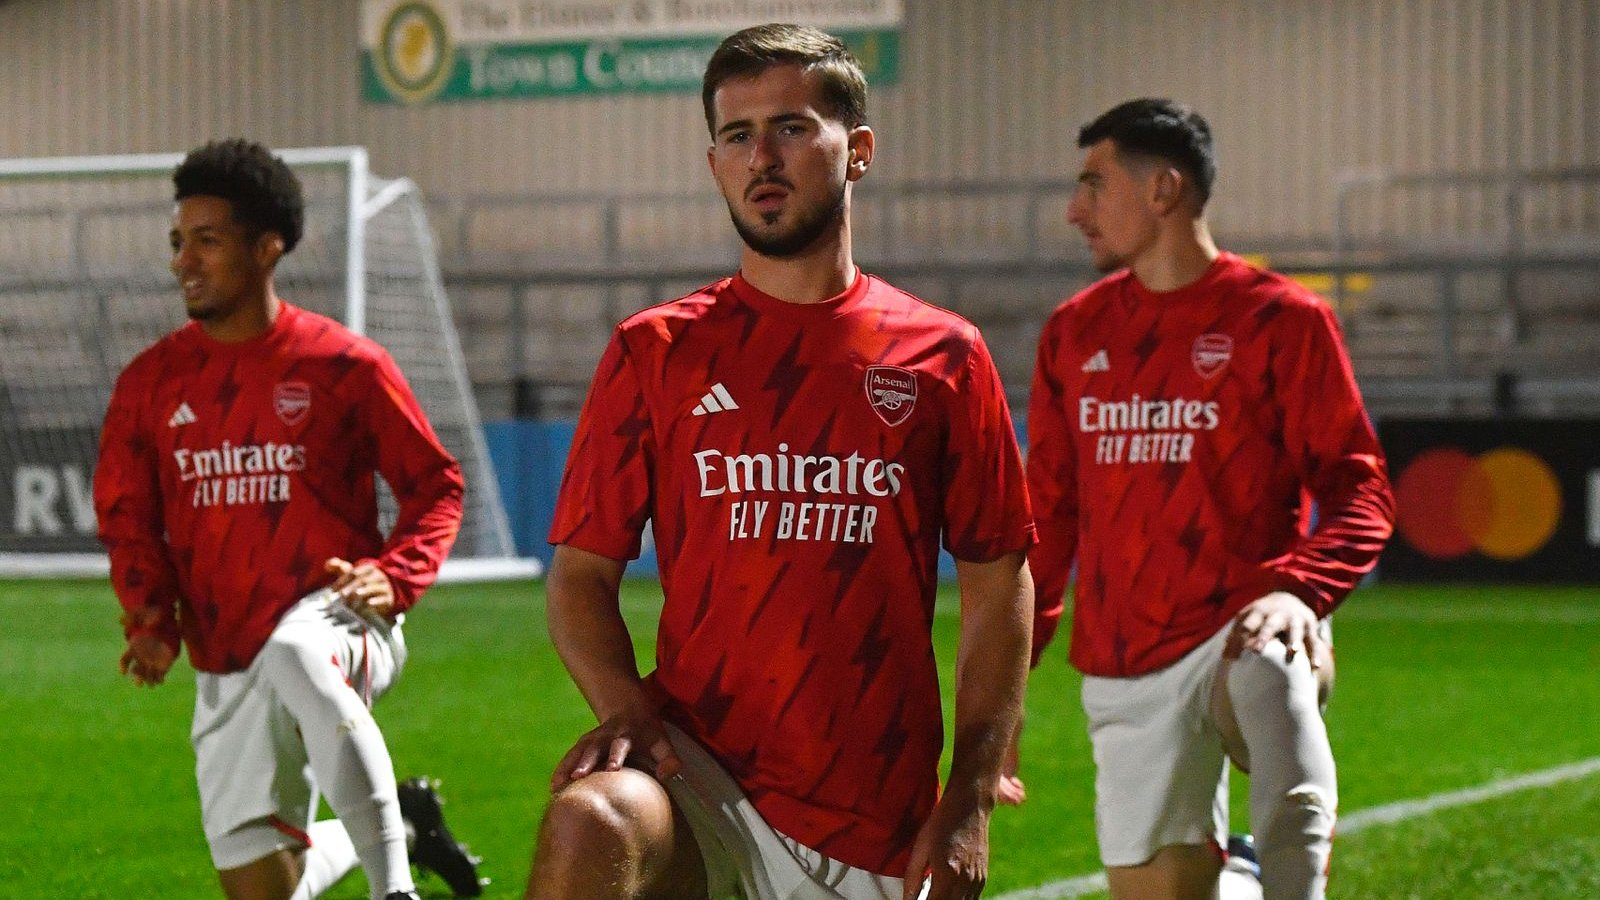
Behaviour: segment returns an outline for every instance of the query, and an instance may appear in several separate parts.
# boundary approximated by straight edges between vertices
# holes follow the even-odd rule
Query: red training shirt
[[[1392,529],[1393,501],[1381,449],[1363,408],[1336,320],[1329,306],[1295,282],[1223,252],[1199,281],[1173,292],[1151,293],[1127,270],[1102,279],[1057,308],[1041,335],[1030,405],[1028,479],[1041,539],[1029,557],[1036,584],[1035,661],[1056,628],[1070,569],[1078,561],[1070,659],[1083,673],[1117,677],[1144,674],[1170,665],[1222,628],[1243,606],[1276,589],[1294,593],[1325,617],[1373,566]],[[1316,529],[1309,530],[1312,498],[1319,508]]]
[[[903,875],[912,840],[934,806],[943,729],[931,633],[940,539],[957,559],[985,562],[1030,546],[1032,530],[1019,454],[1001,383],[975,326],[859,271],[848,291],[820,304],[792,304],[764,295],[738,276],[630,317],[619,326],[600,362],[567,465],[550,540],[620,560],[638,555],[642,527],[651,519],[665,598],[650,685],[663,702],[663,715],[709,748],[774,828],[827,856],[880,874]]]
[[[457,534],[462,513],[463,481],[456,461],[440,445],[397,365],[380,346],[327,318],[283,303],[274,324],[262,336],[239,343],[218,342],[192,322],[138,354],[118,379],[104,424],[94,490],[100,537],[110,553],[112,584],[127,614],[126,630],[159,634],[175,648],[180,633],[197,670],[222,673],[247,668],[283,614],[309,591],[332,580],[322,567],[329,557],[377,561],[394,587],[397,610],[405,610],[432,583]],[[399,500],[398,521],[386,541],[378,529],[374,472],[381,473]]]

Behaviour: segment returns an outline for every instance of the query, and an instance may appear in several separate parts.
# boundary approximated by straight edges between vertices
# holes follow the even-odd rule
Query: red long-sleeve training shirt
[[[267,333],[242,343],[218,343],[192,322],[136,356],[117,381],[103,428],[94,490],[100,537],[110,555],[113,586],[126,613],[125,629],[161,635],[175,649],[180,633],[196,670],[235,672],[248,666],[284,612],[308,591],[331,580],[322,566],[329,557],[375,561],[394,586],[397,610],[405,610],[432,583],[457,534],[462,513],[463,484],[458,464],[440,444],[398,367],[379,345],[322,316],[285,304]],[[399,499],[399,517],[387,540],[378,530],[375,473],[381,474]]]

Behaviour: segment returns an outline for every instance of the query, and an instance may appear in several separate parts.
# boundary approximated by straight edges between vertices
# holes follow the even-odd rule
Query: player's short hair
[[[812,26],[774,23],[746,28],[724,39],[709,60],[703,79],[702,98],[707,125],[714,138],[716,132],[714,96],[718,88],[729,80],[756,76],[771,68],[786,65],[797,65],[820,76],[824,111],[851,129],[866,122],[867,83],[861,65],[838,38]]]
[[[1204,118],[1189,106],[1169,99],[1141,98],[1121,103],[1081,128],[1078,137],[1079,148],[1085,148],[1110,138],[1120,154],[1158,158],[1178,168],[1193,185],[1199,208],[1203,208],[1209,198],[1216,175],[1215,153],[1210,127]]]
[[[301,183],[289,166],[262,145],[245,139],[236,138],[211,142],[190,152],[173,172],[176,201],[193,196],[214,196],[230,201],[234,221],[258,233],[269,231],[278,233],[283,239],[285,253],[293,250],[304,233],[304,203]]]

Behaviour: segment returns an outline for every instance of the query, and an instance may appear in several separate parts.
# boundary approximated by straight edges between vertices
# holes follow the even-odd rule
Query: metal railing
[[[1543,372],[1550,360],[1537,356],[1538,298],[1530,292],[1528,275],[1563,274],[1588,281],[1589,315],[1568,316],[1567,326],[1593,335],[1595,354],[1600,354],[1600,167],[1570,167],[1547,170],[1414,173],[1360,172],[1344,174],[1335,185],[1335,228],[1332,238],[1333,301],[1351,323],[1353,302],[1347,286],[1356,273],[1370,277],[1422,275],[1436,282],[1431,303],[1414,304],[1430,310],[1434,319],[1432,365],[1427,375],[1363,380],[1375,405],[1441,413],[1515,411],[1551,414],[1600,411],[1600,355],[1591,356],[1587,372]],[[1472,371],[1463,359],[1462,347],[1475,332],[1482,345],[1485,329],[1499,364],[1488,371]],[[1491,309],[1471,309],[1462,299],[1463,283],[1486,276],[1495,280],[1498,296]]]
[[[1600,166],[1526,172],[1428,173],[1353,173],[1339,179],[1332,235],[1289,242],[1267,235],[1221,235],[1231,250],[1261,252],[1274,269],[1317,283],[1345,322],[1357,371],[1375,411],[1471,412],[1507,407],[1550,413],[1600,410]],[[585,355],[619,319],[646,303],[683,293],[726,274],[737,264],[738,248],[720,198],[707,192],[615,194],[576,192],[434,198],[429,205],[441,256],[441,273],[453,297],[480,399],[501,415],[529,408],[526,396],[541,390],[560,398],[552,407],[561,412],[580,400],[594,361]],[[867,267],[984,327],[1016,402],[1023,401],[1037,330],[1054,305],[1096,276],[1077,233],[1065,221],[1065,207],[1075,185],[1071,179],[864,182],[853,215],[857,258]],[[114,201],[102,209],[12,208],[12,215],[62,216],[63,239],[78,247],[59,271],[63,289],[109,275],[107,260],[84,258],[92,221],[132,214],[136,207]],[[1549,325],[1536,282],[1555,278],[1594,301],[1568,299],[1563,321]],[[1562,361],[1539,357],[1539,335],[1563,327],[1570,339],[1595,334],[1593,354],[1580,345]],[[560,326],[581,346],[557,348],[566,356],[546,362],[533,353],[538,330]],[[600,299],[564,320],[542,303],[580,287]],[[500,298],[475,307],[481,293]],[[1394,335],[1402,323],[1411,337]]]

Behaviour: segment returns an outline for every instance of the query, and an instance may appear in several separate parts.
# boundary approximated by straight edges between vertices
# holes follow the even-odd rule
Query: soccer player
[[[556,550],[547,585],[551,638],[600,722],[559,761],[526,895],[535,898],[850,898],[977,897],[986,877],[988,824],[1003,750],[1017,720],[1026,674],[1032,593],[1024,557],[1033,535],[1020,460],[1000,380],[975,326],[860,271],[852,260],[851,191],[873,161],[875,134],[865,123],[866,84],[858,64],[837,39],[813,28],[767,24],[733,34],[714,52],[704,76],[703,99],[711,140],[707,161],[743,243],[739,273],[623,320],[600,361],[568,461],[551,535]],[[937,781],[943,726],[931,634],[940,539],[956,559],[962,599],[953,758],[942,795]],[[664,595],[653,672],[641,681],[619,605],[618,582],[652,521]]]
[[[1337,802],[1334,762],[1319,708],[1319,675],[1331,676],[1331,657],[1322,623],[1374,564],[1392,529],[1393,503],[1382,453],[1361,402],[1333,311],[1305,288],[1215,247],[1203,213],[1216,174],[1211,132],[1197,112],[1171,101],[1142,99],[1118,105],[1080,130],[1079,144],[1086,152],[1067,218],[1083,232],[1102,279],[1057,308],[1041,334],[1030,405],[1028,479],[1040,534],[1029,560],[1039,586],[1034,660],[1056,630],[1071,566],[1077,570],[1070,658],[1085,675],[1082,694],[1097,766],[1095,823],[1114,898],[1210,898],[1223,860],[1227,805],[1225,754],[1251,775],[1250,816],[1267,898],[1323,897]]]
[[[204,831],[225,894],[231,898],[311,898],[361,863],[375,898],[415,898],[403,813],[416,832],[415,858],[465,896],[480,893],[473,861],[445,828],[432,783],[417,779],[397,787],[389,754],[368,704],[391,686],[406,660],[401,618],[432,582],[460,527],[463,483],[458,465],[438,441],[397,366],[379,345],[279,298],[274,287],[274,267],[303,235],[303,201],[299,180],[283,162],[258,144],[233,139],[194,149],[176,169],[171,263],[191,322],[137,355],[117,381],[104,424],[94,490],[100,537],[108,550],[127,643],[120,667],[138,685],[160,685],[184,642],[198,674],[192,733]],[[381,474],[400,502],[397,521],[387,538],[378,531],[375,474]],[[313,823],[320,791],[338,819]]]

